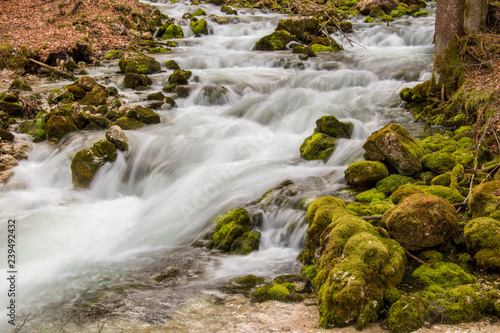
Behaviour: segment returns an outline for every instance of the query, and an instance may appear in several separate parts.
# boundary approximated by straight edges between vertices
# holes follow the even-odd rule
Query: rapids
[[[109,306],[119,298],[123,304],[114,311],[123,322],[133,322],[142,327],[153,327],[166,322],[178,305],[201,292],[219,287],[231,277],[253,274],[271,278],[279,274],[298,272],[301,267],[295,259],[304,243],[306,226],[300,203],[328,193],[342,195],[343,171],[348,164],[362,158],[362,144],[371,133],[389,122],[401,123],[413,133],[421,133],[422,129],[403,108],[397,92],[430,77],[433,55],[434,16],[418,19],[405,16],[389,24],[367,24],[358,19],[352,19],[355,32],[347,35],[356,43],[352,45],[340,35],[332,35],[345,46],[345,51],[321,54],[302,63],[291,51],[257,52],[251,50],[258,39],[272,32],[283,15],[252,9],[238,9],[237,23],[225,25],[209,22],[214,34],[197,38],[193,36],[186,20],[183,26],[185,37],[170,54],[154,55],[160,63],[173,58],[182,68],[193,71],[190,97],[177,100],[178,107],[168,110],[158,109],[162,123],[126,133],[130,141],[130,151],[119,154],[117,161],[102,167],[89,190],[76,190],[72,187],[70,165],[73,154],[104,136],[104,132],[80,132],[70,135],[56,146],[46,143],[33,143],[29,158],[14,169],[15,175],[0,191],[0,235],[7,235],[7,220],[15,217],[17,224],[17,293],[18,321],[29,312],[36,315],[32,332],[56,332],[75,313],[88,311],[86,302],[97,297],[109,300]],[[246,256],[221,255],[190,247],[191,243],[208,231],[214,218],[228,209],[242,206],[262,215],[260,250]],[[328,163],[300,159],[299,146],[315,129],[315,119],[329,114],[354,124],[353,139],[342,139]],[[146,94],[157,91],[167,84],[170,70],[151,75],[153,82],[150,90],[139,93],[122,87],[123,75],[117,74],[117,61],[89,71],[100,83],[117,88],[127,104],[141,104]],[[264,208],[250,204],[287,179],[294,180],[296,201]],[[155,6],[180,23],[182,14],[202,7],[208,14],[225,15],[216,6],[155,2]],[[214,105],[203,94],[202,88],[207,85],[224,86],[229,93]],[[175,285],[157,285],[153,277],[175,268],[183,272]],[[6,243],[3,238],[0,242],[0,267],[7,272]],[[6,283],[0,283],[1,307],[6,308]],[[41,92],[51,91],[55,84],[47,83],[36,88]],[[8,327],[3,310],[0,329]],[[17,139],[31,140],[26,136],[18,134]]]

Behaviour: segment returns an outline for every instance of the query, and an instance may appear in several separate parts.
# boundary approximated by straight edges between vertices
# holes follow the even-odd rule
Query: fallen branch
[[[412,258],[421,264],[425,265],[429,265],[417,257],[412,254],[402,246],[400,244],[400,246],[408,256]],[[378,226],[378,230],[381,235],[386,238],[391,239],[392,239],[390,236],[383,228],[379,227]]]
[[[75,78],[73,74],[61,71],[55,68],[38,61],[35,60],[31,58],[29,58],[30,61],[38,65],[48,69],[53,72],[64,77],[68,79],[75,80]]]
[[[25,325],[27,320],[31,313],[27,314],[29,315],[26,315],[22,323],[23,324],[18,325],[12,333],[18,333]]]

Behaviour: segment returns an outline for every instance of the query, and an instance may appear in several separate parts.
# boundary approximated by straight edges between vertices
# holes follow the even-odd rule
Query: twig
[[[64,327],[69,323],[73,316],[72,314],[67,321],[62,325],[59,331],[59,332],[63,332]]]
[[[417,257],[412,254],[402,246],[400,244],[400,246],[408,256],[412,258],[421,264],[425,265],[429,265]],[[379,227],[378,226],[378,230],[380,234],[384,237],[389,238],[387,239],[392,239],[390,236],[383,228]]]
[[[12,333],[18,333],[25,325],[27,320],[31,313],[29,313],[24,319],[21,325],[18,325]]]
[[[76,80],[73,74],[64,72],[45,64],[41,62],[35,60],[31,58],[29,58],[30,61],[38,65],[48,69],[55,73],[60,75],[68,79]]]
[[[98,333],[101,333],[104,327],[108,320],[111,316],[111,315],[119,303],[120,302],[123,300],[123,297],[114,303],[114,304],[112,308],[106,317],[100,328],[98,324],[99,331],[98,329]]]

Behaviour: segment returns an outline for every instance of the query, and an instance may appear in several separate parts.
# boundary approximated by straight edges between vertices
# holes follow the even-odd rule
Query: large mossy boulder
[[[318,301],[320,316],[319,325],[323,327],[343,327],[355,324],[356,328],[361,329],[371,322],[377,319],[384,303],[384,294],[387,289],[392,288],[401,282],[406,270],[406,256],[403,250],[396,241],[383,237],[374,226],[363,220],[352,215],[340,208],[338,204],[328,200],[323,205],[332,206],[329,212],[322,209],[319,203],[312,212],[308,212],[309,219],[316,220],[316,215],[323,214],[325,220],[322,224],[330,222],[326,228],[319,235],[321,247],[316,249],[314,262],[317,274],[314,280],[318,293]]]
[[[500,180],[496,180],[494,181],[489,181],[474,187],[471,193],[471,196],[469,202],[469,210],[471,213],[473,218],[482,217],[491,217],[500,220]]]
[[[6,112],[9,116],[14,117],[22,117],[23,115],[23,109],[21,105],[19,103],[15,102],[9,102],[1,100],[0,101],[0,111]]]
[[[184,36],[183,31],[181,26],[175,24],[170,21],[168,21],[162,25],[158,30],[156,35],[163,39],[170,39],[183,38]]]
[[[308,35],[316,36],[321,30],[321,25],[317,17],[310,16],[292,16],[285,19],[280,20],[277,26],[276,31],[281,31],[279,30],[287,31],[291,35],[304,42],[308,42],[305,37]]]
[[[206,20],[204,19],[199,19],[193,18],[190,23],[190,26],[192,30],[195,35],[207,35],[208,33],[208,24]]]
[[[152,109],[146,108],[138,105],[133,107],[127,112],[126,117],[133,119],[135,119],[145,124],[153,124],[160,123],[160,116],[155,112]]]
[[[161,64],[154,58],[146,55],[140,52],[134,51],[129,51],[124,54],[120,59],[118,64],[120,69],[124,73],[152,74],[161,70]]]
[[[5,69],[20,71],[22,73],[25,67],[29,62],[30,51],[24,46],[22,47],[15,46],[14,44],[4,43],[0,45],[0,58],[3,61],[0,61],[0,70]]]
[[[177,69],[179,70],[174,70],[174,71],[168,78],[169,82],[172,86],[172,84],[184,85],[188,84],[188,81],[192,74],[192,72],[187,70],[183,70]]]
[[[261,234],[257,230],[253,230],[251,218],[248,212],[244,209],[238,208],[217,219],[216,222],[215,232],[212,237],[212,239],[205,245],[209,248],[216,249],[229,253],[244,255],[248,254],[253,251],[258,249],[260,242],[260,238]]]
[[[394,124],[388,124],[381,129],[371,134],[362,147],[365,149],[365,159],[375,161],[384,161],[396,169],[398,173],[404,176],[411,176],[422,170],[422,164],[421,160],[424,155],[424,150],[414,138],[410,136],[407,130],[400,125]]]
[[[449,187],[438,185],[413,185],[403,185],[396,191],[391,195],[391,200],[394,204],[398,204],[406,198],[414,194],[420,193],[424,193],[434,195],[442,198],[446,200],[451,204],[460,203],[464,201],[465,199],[460,193],[457,189],[453,189]]]
[[[346,169],[345,174],[345,178],[348,184],[358,187],[365,187],[370,186],[376,183],[380,180],[388,176],[389,174],[387,167],[383,163],[374,161],[363,161],[361,162],[353,163]]]
[[[467,223],[464,229],[464,233],[467,246],[468,252],[473,255],[476,263],[479,267],[491,270],[500,271],[500,221],[486,217],[480,217],[472,220]]]
[[[54,115],[49,118],[45,126],[46,137],[48,141],[52,141],[59,142],[62,137],[70,133],[78,130],[78,129],[69,117],[63,116]]]
[[[258,51],[268,51],[285,50],[288,43],[292,42],[297,40],[288,32],[284,30],[279,30],[272,33],[261,38],[256,44],[254,49]]]
[[[333,153],[336,143],[336,139],[328,135],[323,133],[316,132],[304,140],[303,144],[300,147],[300,155],[307,160],[320,160],[327,161]]]
[[[107,95],[105,90],[100,86],[96,85],[88,92],[86,94],[80,101],[81,104],[88,105],[98,106],[106,104]]]
[[[100,140],[93,145],[92,147],[81,150],[76,153],[71,163],[72,178],[73,184],[76,188],[88,188],[90,185],[98,170],[107,162],[113,162],[116,160],[117,156],[116,148],[114,144],[107,140]]]
[[[317,131],[328,135],[335,138],[349,138],[352,136],[353,128],[353,124],[349,122],[342,122],[338,120],[335,116],[324,116],[316,120],[316,129]]]
[[[139,87],[143,87],[145,88],[151,85],[152,83],[152,79],[148,77],[148,76],[144,74],[132,73],[126,73],[124,79],[123,83],[126,88],[135,89]]]
[[[409,250],[417,250],[438,245],[443,243],[453,235],[458,230],[458,221],[455,208],[447,201],[437,196],[425,194],[415,194],[406,198],[398,205],[390,209],[383,215],[382,222],[385,224],[390,235],[404,247]]]

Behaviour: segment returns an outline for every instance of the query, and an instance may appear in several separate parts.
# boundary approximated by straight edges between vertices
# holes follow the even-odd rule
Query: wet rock
[[[19,91],[15,90],[5,90],[0,93],[0,100],[3,101],[12,103],[16,103],[19,102]]]
[[[4,111],[0,111],[0,128],[7,129],[9,126],[9,118],[10,118],[8,114]]]
[[[25,121],[25,122],[21,123],[19,129],[20,133],[25,133],[29,134],[33,136],[33,141],[38,142],[42,141],[46,139],[46,133],[45,129],[46,123],[48,117],[47,112],[41,111],[36,114],[35,119]]]
[[[110,124],[110,122],[104,115],[100,114],[92,114],[88,116],[88,123],[85,125],[85,129],[89,130],[92,128],[88,127],[90,124],[91,123],[95,124],[100,128],[95,130],[97,130],[108,127]]]
[[[71,84],[73,85],[66,86],[65,89],[71,93],[74,97],[76,100],[84,98],[87,92],[80,86],[75,84]]]
[[[296,292],[296,286],[290,283],[280,284],[276,283],[263,286],[258,288],[252,292],[252,298],[259,302],[263,302],[272,300],[284,302],[301,302],[304,297]]]
[[[474,256],[477,266],[487,269],[496,271],[500,271],[500,250],[498,246],[500,243],[500,221],[487,217],[479,217],[468,222],[464,229],[464,233],[468,252]]]
[[[45,129],[47,140],[59,142],[60,139],[67,134],[79,130],[68,117],[62,116],[52,115],[49,119],[46,124]]]
[[[155,92],[157,93],[152,93],[147,95],[146,98],[148,100],[152,100],[163,101],[165,99],[165,95],[161,92]]]
[[[5,171],[0,171],[0,183],[7,183],[14,174],[15,173],[11,170],[7,170]]]
[[[179,70],[180,68],[176,61],[174,60],[167,60],[165,64],[166,68],[172,70]]]
[[[401,186],[414,183],[413,178],[409,177],[402,176],[397,174],[394,174],[380,180],[376,184],[376,189],[381,192],[388,196],[389,196],[400,188]]]
[[[424,150],[416,141],[413,137],[411,137],[405,128],[396,124],[390,124],[385,126],[381,129],[371,134],[363,146],[365,150],[365,159],[375,161],[385,161],[397,170],[399,174],[406,176],[410,176],[422,170],[422,165],[421,160],[424,154]]]
[[[0,58],[4,60],[0,62],[0,70],[5,69],[13,70],[19,73],[24,73],[25,66],[29,63],[29,59],[30,53],[25,46],[21,47],[16,46],[12,44],[6,43],[2,43],[0,46]]]
[[[125,134],[121,128],[119,126],[113,125],[106,130],[106,139],[115,145],[117,149],[119,149],[123,151],[127,151],[128,149],[128,140]]]
[[[471,213],[473,218],[482,217],[491,217],[500,220],[500,180],[496,180],[494,181],[489,181],[474,187],[471,193],[471,196],[469,202],[469,210]]]
[[[251,217],[248,212],[244,209],[239,208],[232,211],[223,216],[218,218],[216,222],[215,232],[206,246],[208,248],[222,250],[220,251],[236,254],[246,255],[253,251],[258,249],[260,242],[260,232],[252,229]]]
[[[190,87],[187,85],[179,85],[175,87],[174,91],[176,95],[180,98],[187,98],[189,95],[191,91]]]
[[[210,85],[204,85],[201,92],[202,101],[209,105],[222,105],[226,104],[229,100],[228,95],[229,91],[224,86]]]
[[[332,116],[324,116],[315,121],[317,126],[316,129],[319,132],[324,133],[332,137],[337,138],[350,138],[352,134],[353,130],[353,124],[349,122],[343,122],[339,121],[336,117]]]
[[[130,73],[126,73],[124,79],[124,83],[125,87],[132,89],[135,89],[139,87],[146,87],[151,85],[153,80],[146,75],[144,74]]]
[[[0,140],[12,141],[14,140],[14,136],[10,131],[6,129],[1,129],[0,127]]]
[[[157,113],[150,109],[138,105],[133,107],[127,112],[126,117],[133,119],[135,119],[145,124],[153,124],[160,123],[160,117]]]
[[[101,86],[97,85],[92,88],[92,90],[87,93],[84,98],[81,99],[80,103],[86,105],[91,105],[95,106],[104,105],[106,102],[107,97],[106,92]]]
[[[193,18],[190,23],[190,26],[192,30],[195,35],[207,35],[208,33],[208,25],[206,20],[204,19],[199,19]]]
[[[80,151],[75,154],[71,163],[72,178],[73,184],[76,188],[88,188],[98,170],[107,162],[112,162],[116,160],[117,155],[115,146],[107,140],[100,140],[91,147]]]
[[[315,132],[314,134],[304,140],[303,144],[300,147],[300,155],[304,158],[308,160],[320,160],[327,161],[332,154],[334,150],[336,143],[336,139],[328,135],[323,133]]]
[[[429,186],[425,185],[413,185],[403,185],[396,191],[391,195],[391,201],[395,204],[399,204],[403,200],[411,195],[419,193],[424,193],[434,195],[442,198],[446,200],[451,204],[460,203],[464,201],[465,199],[460,193],[457,189],[452,189],[448,187],[437,185],[433,185]]]
[[[168,78],[170,84],[176,84],[183,85],[188,84],[188,79],[191,77],[192,73],[191,71],[183,70],[175,70]]]
[[[345,172],[345,178],[347,183],[359,187],[365,187],[370,186],[389,175],[388,169],[384,164],[380,162],[368,161],[362,161],[350,165]]]
[[[25,91],[32,91],[32,90],[31,86],[24,82],[18,79],[16,79],[12,81],[10,87],[9,85],[9,89],[15,89]]]
[[[0,171],[5,171],[10,169],[18,165],[18,162],[12,155],[8,154],[3,154],[1,155],[0,156]]]
[[[161,66],[159,62],[155,58],[151,57],[139,52],[135,51],[129,51],[124,54],[120,59],[118,64],[120,69],[123,73],[127,73],[150,74],[155,73],[161,70]]]
[[[398,9],[398,2],[394,0],[361,0],[356,7],[362,15],[369,15],[375,17],[379,14],[378,10],[381,9],[384,13],[389,14],[393,10]]]
[[[74,85],[75,85],[81,88],[86,92],[91,91],[97,84],[97,83],[94,78],[93,78],[89,76],[83,76],[74,81]]]
[[[456,160],[453,154],[442,152],[438,152],[429,154],[423,156],[423,164],[425,168],[429,169],[438,173],[443,173],[452,170],[456,164]]]
[[[59,104],[57,103],[66,104],[71,103],[75,101],[75,99],[72,93],[65,89],[54,89],[49,95],[47,99],[49,105]]]
[[[120,117],[114,122],[110,125],[116,125],[123,129],[124,130],[131,130],[139,128],[145,126],[145,124],[135,119],[126,117]]]
[[[173,24],[173,23],[168,21],[160,27],[157,32],[157,36],[161,37],[163,39],[168,39],[183,38],[184,36],[183,31],[181,26]]]
[[[309,17],[303,16],[294,16],[281,20],[280,20],[277,26],[276,31],[282,30],[287,31],[290,35],[294,36],[298,39],[306,42],[305,33],[312,35],[316,35],[320,32],[321,28],[319,21],[316,17],[310,16]]]
[[[288,32],[284,30],[279,30],[272,33],[261,38],[255,45],[254,49],[258,51],[266,51],[285,50],[288,43],[292,42],[297,40]]]
[[[0,111],[6,112],[9,116],[14,117],[22,117],[23,115],[23,110],[22,106],[18,103],[15,103],[3,101],[0,100]]]
[[[238,15],[238,14],[237,10],[236,10],[231,7],[227,5],[222,5],[221,8],[221,12],[224,12],[229,15]]]
[[[382,222],[385,224],[390,235],[404,247],[411,251],[435,246],[443,243],[453,235],[458,228],[458,221],[455,208],[445,200],[436,196],[425,194],[414,194],[405,199],[398,205],[388,210],[383,216]]]

